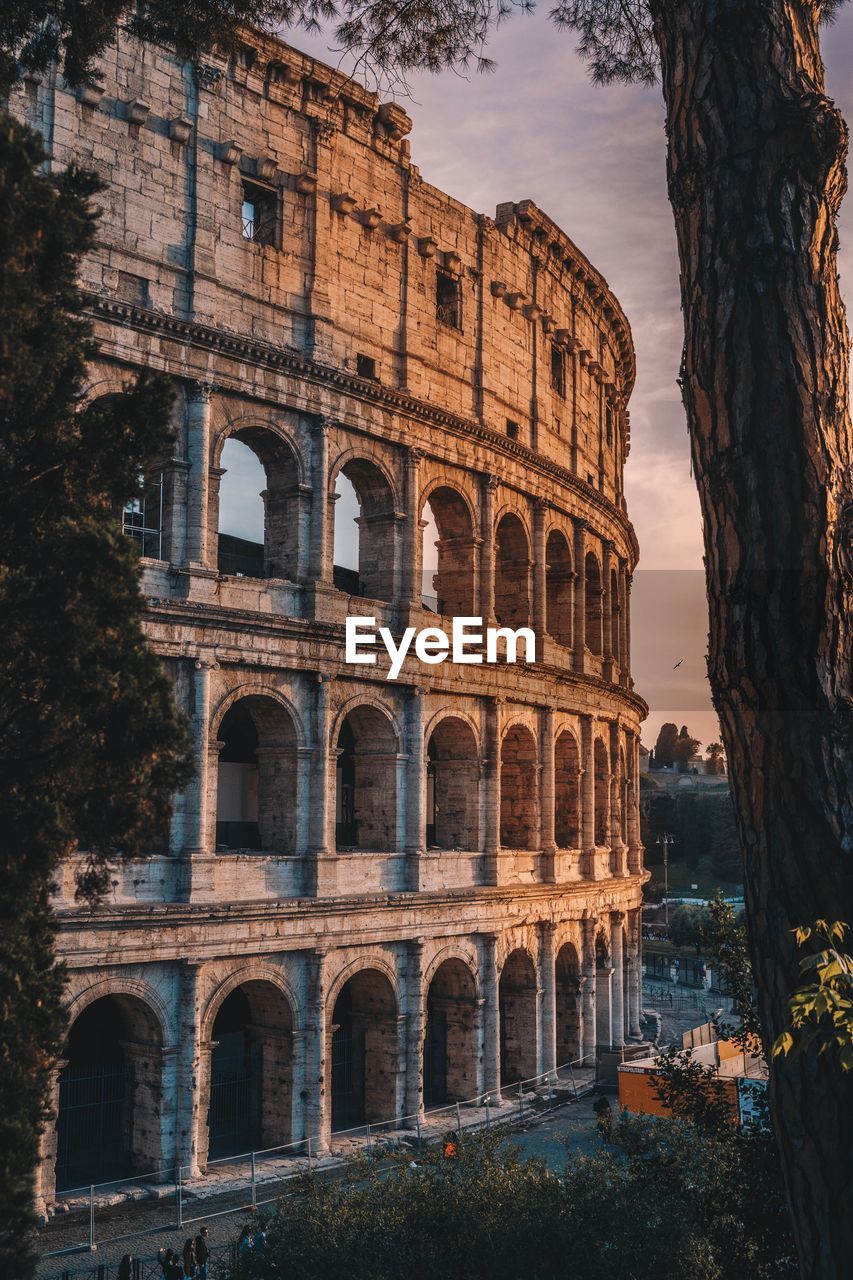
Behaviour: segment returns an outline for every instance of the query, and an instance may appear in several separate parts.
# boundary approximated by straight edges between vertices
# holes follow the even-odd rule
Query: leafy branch
[[[819,919],[812,926],[801,926],[793,931],[798,947],[805,948],[810,942],[820,948],[808,952],[799,962],[800,978],[811,978],[795,990],[789,999],[790,1028],[779,1035],[772,1046],[772,1056],[786,1056],[804,1052],[815,1046],[819,1055],[834,1050],[841,1069],[847,1071],[853,1069],[853,957],[840,949],[849,930],[847,924]]]

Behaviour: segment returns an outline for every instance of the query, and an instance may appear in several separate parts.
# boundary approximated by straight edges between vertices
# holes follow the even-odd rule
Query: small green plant
[[[796,989],[789,998],[790,1028],[779,1035],[772,1046],[772,1056],[786,1056],[815,1047],[818,1053],[834,1052],[842,1071],[853,1070],[853,957],[841,950],[848,927],[845,923],[816,920],[813,925],[799,927],[793,931],[798,947],[803,948],[810,944],[818,949],[809,951],[799,962],[800,977],[812,979]]]

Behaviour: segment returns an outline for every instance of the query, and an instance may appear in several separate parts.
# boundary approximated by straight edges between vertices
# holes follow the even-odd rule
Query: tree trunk
[[[825,92],[818,37],[819,5],[792,0],[651,0],[667,111],[669,189],[679,245],[685,341],[682,375],[694,466],[703,514],[710,627],[709,676],[726,746],[745,865],[746,896],[755,973],[769,1042],[788,1024],[786,1000],[799,978],[791,929],[821,917],[853,923],[853,697],[851,693],[851,606],[853,602],[853,485],[848,388],[848,333],[838,288],[836,215],[845,189],[846,126]],[[804,1276],[837,1280],[849,1276],[853,1251],[853,1085],[827,1055],[773,1061],[770,1096]]]

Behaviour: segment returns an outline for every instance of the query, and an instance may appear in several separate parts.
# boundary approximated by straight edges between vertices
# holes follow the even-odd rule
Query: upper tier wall
[[[52,76],[22,85],[18,110],[45,135],[55,167],[74,161],[94,168],[105,179],[98,247],[83,265],[86,287],[304,352],[321,362],[373,374],[383,383],[502,432],[506,431],[572,471],[622,507],[622,470],[628,447],[627,400],[635,375],[629,325],[605,282],[565,235],[531,201],[499,205],[495,220],[478,214],[423,181],[408,157],[411,122],[399,105],[380,102],[358,84],[273,39],[252,33],[238,56],[193,67],[162,48],[141,45],[124,36],[103,57],[100,83],[72,92]],[[271,222],[259,240],[246,238],[242,214],[247,194],[268,198]],[[438,317],[438,277],[443,277],[452,304]]]

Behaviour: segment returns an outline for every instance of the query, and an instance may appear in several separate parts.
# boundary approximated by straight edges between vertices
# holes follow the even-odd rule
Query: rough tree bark
[[[791,929],[820,917],[853,922],[853,693],[851,689],[851,605],[853,601],[853,455],[848,390],[848,334],[838,286],[836,216],[845,188],[846,126],[825,93],[818,35],[820,5],[797,0],[651,0],[667,110],[668,178],[679,246],[685,334],[683,389],[704,524],[710,626],[708,671],[727,751],[745,862],[747,906],[762,1019],[771,1040],[787,1025],[786,1001],[798,978]],[[831,1280],[850,1276],[853,1256],[853,1085],[826,1056],[812,1054],[774,1062],[771,1085],[774,1114],[804,1276]]]

